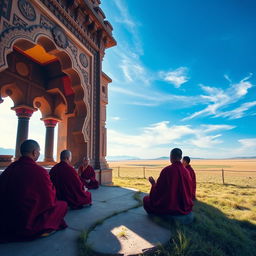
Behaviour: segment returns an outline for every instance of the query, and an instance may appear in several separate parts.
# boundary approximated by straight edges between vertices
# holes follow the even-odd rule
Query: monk
[[[53,183],[56,189],[57,193],[57,197],[59,200],[63,200],[67,202],[69,206],[73,209],[80,209],[86,205],[91,205],[92,201],[91,198],[91,194],[84,186],[80,180],[78,175],[75,169],[71,166],[71,162],[72,156],[70,150],[63,150],[60,155],[60,163],[56,164],[50,171],[50,176]]]
[[[189,173],[187,169],[182,165],[181,160],[182,156],[182,152],[179,148],[174,148],[171,152],[170,156],[170,160],[172,164],[164,168],[161,172],[157,182],[155,181],[153,177],[149,177],[149,181],[151,184],[151,190],[149,195],[144,197],[143,200],[144,208],[148,214],[155,214],[165,216],[173,217],[178,220],[184,223],[189,223],[193,220],[192,209],[193,205],[191,191],[191,178]]]
[[[92,166],[89,165],[89,160],[86,156],[85,158],[84,156],[82,165],[79,167],[78,172],[78,173],[83,184],[89,189],[97,189],[99,186],[99,184],[95,177],[95,172]]]
[[[190,157],[186,156],[184,156],[182,162],[185,168],[189,171],[192,181],[192,199],[193,201],[196,200],[196,177],[194,169],[191,167],[190,162]]]
[[[67,226],[64,220],[64,217],[67,211],[67,205],[65,201],[56,201],[56,192],[53,186],[48,173],[45,169],[36,164],[36,161],[40,154],[40,148],[38,143],[33,140],[25,140],[21,145],[20,149],[21,157],[9,166],[5,170],[0,176],[0,203],[1,207],[0,214],[0,241],[3,242],[11,241],[30,240],[41,236],[44,237],[58,230],[66,228]]]

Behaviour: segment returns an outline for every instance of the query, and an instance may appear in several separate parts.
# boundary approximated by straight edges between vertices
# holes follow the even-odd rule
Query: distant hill
[[[148,159],[151,160],[169,160],[170,158],[171,157],[164,156],[162,157],[155,158],[153,159]]]
[[[11,155],[15,156],[15,149],[8,149],[0,147],[0,155]],[[38,161],[43,161],[44,157],[44,154],[41,153],[39,158]]]
[[[228,158],[231,159],[255,159],[256,157],[256,156],[250,156],[248,157],[238,157]]]
[[[10,149],[2,148],[0,146],[0,154],[3,155],[14,155],[15,154],[15,150],[14,149]]]
[[[118,161],[133,160],[141,160],[140,158],[133,156],[107,156],[107,160],[110,161]]]

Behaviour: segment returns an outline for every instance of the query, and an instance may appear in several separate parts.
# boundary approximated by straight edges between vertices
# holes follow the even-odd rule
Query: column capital
[[[16,114],[20,119],[20,117],[23,118],[30,118],[32,116],[33,112],[37,111],[37,109],[29,106],[23,105],[18,105],[20,106],[15,106],[10,109],[15,110]]]
[[[55,117],[48,117],[44,118],[41,118],[42,121],[44,121],[44,123],[47,129],[47,127],[52,127],[54,128],[58,122],[62,121],[61,120]]]

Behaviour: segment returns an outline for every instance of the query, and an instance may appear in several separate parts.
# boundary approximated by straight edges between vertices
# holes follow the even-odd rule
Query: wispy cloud
[[[239,107],[229,111],[222,112],[218,114],[216,114],[216,117],[220,117],[220,116],[229,118],[230,119],[237,119],[242,117],[245,116],[246,112],[246,111],[255,106],[256,106],[256,101],[252,101],[254,102],[247,102],[243,104]]]
[[[113,117],[111,117],[112,120],[117,121],[121,120],[121,118],[117,116]]]
[[[229,110],[225,113],[222,109],[229,107],[231,104],[236,103],[245,96],[248,92],[248,90],[254,86],[251,82],[247,81],[251,78],[252,74],[241,80],[239,83],[231,84],[228,89],[224,90],[220,88],[212,87],[201,85],[202,90],[207,94],[199,96],[204,99],[210,103],[207,107],[197,112],[196,112],[185,118],[182,120],[187,120],[192,119],[199,116],[211,116],[216,117],[221,116],[228,117],[231,119],[238,118],[243,116],[245,111],[249,109],[250,107],[254,106],[254,102],[250,102],[244,103],[241,107],[236,110]]]
[[[145,85],[149,84],[151,77],[147,70],[141,62],[140,60],[140,56],[134,53],[130,52],[130,55],[129,52],[131,50],[125,50],[125,51],[118,49],[117,48],[116,53],[120,58],[120,62],[119,66],[123,74],[125,79],[122,81],[125,83],[131,83],[135,82],[138,83]]]
[[[179,106],[175,106],[176,108],[181,107],[186,107],[205,102],[203,101],[205,100],[196,96],[187,96],[171,94],[167,94],[151,91],[151,93],[145,93],[126,89],[119,87],[112,86],[108,89],[113,92],[117,92],[123,94],[140,99],[141,99],[147,102],[142,102],[130,101],[129,105],[130,104],[139,105],[144,105],[155,106],[164,103],[168,102],[172,104],[175,102],[178,103],[176,102],[183,103]]]
[[[179,146],[181,147],[188,144],[194,147],[204,149],[213,147],[217,144],[223,143],[219,138],[222,136],[221,131],[230,130],[235,128],[235,126],[225,125],[202,125],[198,127],[194,127],[187,125],[170,125],[169,121],[164,121],[142,128],[141,131],[136,135],[132,135],[123,133],[113,130],[108,130],[108,141],[109,146],[108,149],[110,155],[130,154],[145,157],[157,157],[156,149],[162,151],[175,146]],[[213,133],[217,132],[217,134]]]
[[[188,74],[188,68],[186,67],[180,67],[175,70],[174,70],[167,72],[162,71],[159,73],[161,78],[165,81],[172,84],[177,88],[179,88],[182,84],[186,83],[189,79]]]
[[[138,28],[141,24],[137,21],[135,21],[133,17],[130,14],[128,8],[122,0],[115,0],[113,1],[116,6],[118,10],[118,16],[116,17],[116,21],[117,23],[121,23],[127,30],[131,34],[131,38],[133,42],[133,45],[129,47],[134,47],[134,51],[141,55],[142,53],[143,55],[143,49],[140,37],[138,32]]]

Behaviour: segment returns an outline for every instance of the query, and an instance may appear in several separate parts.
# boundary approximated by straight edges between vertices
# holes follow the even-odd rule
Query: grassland
[[[181,256],[248,256],[256,256],[256,159],[250,159],[248,160],[193,160],[192,164],[196,171],[197,179],[197,201],[195,202],[194,209],[196,216],[195,222],[190,226],[182,226],[175,223],[166,223],[157,218],[154,220],[170,229],[173,235],[170,244],[161,248],[152,255]],[[109,164],[114,169],[114,185],[136,188],[143,192],[148,192],[150,188],[149,182],[144,177],[144,169],[147,177],[152,175],[157,178],[162,167],[169,164],[168,161],[128,161],[124,162],[113,162]],[[225,185],[222,184],[221,171],[222,167],[225,171]],[[121,178],[118,178],[118,165]]]

